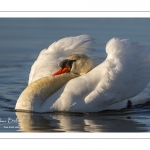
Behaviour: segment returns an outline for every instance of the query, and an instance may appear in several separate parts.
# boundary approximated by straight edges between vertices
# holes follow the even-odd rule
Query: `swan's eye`
[[[66,60],[62,60],[59,64],[59,65],[61,68],[65,68],[66,66],[67,65],[71,70],[73,62],[78,61],[76,60],[64,59]]]

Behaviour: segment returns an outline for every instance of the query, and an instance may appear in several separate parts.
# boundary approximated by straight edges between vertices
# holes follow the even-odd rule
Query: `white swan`
[[[15,109],[20,110],[24,110],[38,112],[68,111],[71,112],[96,112],[108,109],[120,109],[127,106],[127,99],[131,98],[139,94],[145,88],[148,83],[150,79],[150,53],[142,48],[139,44],[134,42],[133,43],[125,39],[121,40],[117,38],[114,38],[109,41],[106,46],[107,57],[104,62],[92,68],[92,63],[91,59],[95,63],[94,59],[81,55],[81,59],[77,60],[78,55],[73,54],[82,54],[90,51],[90,45],[94,40],[87,35],[80,35],[80,36],[64,38],[50,45],[48,49],[42,50],[37,59],[33,65],[30,73],[28,85],[26,89],[21,94],[17,101]],[[67,63],[66,59],[72,60],[71,63],[70,72],[65,74],[57,75],[63,71],[61,70],[56,73],[57,70],[59,69],[58,62],[60,62],[60,67],[65,68]],[[87,64],[82,62],[87,59]],[[69,72],[68,68],[65,69]],[[74,71],[73,68],[77,68]],[[86,67],[88,69],[85,71]],[[58,76],[53,76],[51,75],[56,75]]]

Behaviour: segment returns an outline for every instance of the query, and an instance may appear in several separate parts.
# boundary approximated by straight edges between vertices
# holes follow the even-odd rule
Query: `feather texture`
[[[110,109],[120,109],[126,107],[127,100],[130,98],[134,103],[134,104],[138,104],[138,99],[142,104],[142,94],[138,96],[138,94],[142,92],[150,80],[150,52],[145,50],[140,46],[138,42],[131,42],[127,39],[121,40],[117,38],[112,38],[106,45],[106,49],[107,57],[102,63],[98,65],[85,75],[75,78],[71,80],[67,83],[45,100],[43,104],[35,111],[42,112],[62,111],[79,112],[95,112]],[[74,54],[87,53],[91,50],[90,46],[94,41],[90,36],[86,35],[80,35],[82,36],[64,38],[50,45],[48,49],[42,50],[37,59],[33,65],[31,69],[29,80],[29,84],[43,77],[50,76],[59,69],[58,62],[70,55]],[[101,62],[101,60],[96,60],[96,63]]]
[[[59,68],[58,64],[61,60],[66,58],[67,57],[72,54],[79,54],[88,53],[93,49],[89,46],[95,41],[90,36],[86,35],[79,35],[81,36],[72,37],[68,37],[61,39],[58,41],[51,44],[48,48],[41,51],[37,59],[32,66],[30,71],[28,84],[32,83],[34,81],[43,77],[50,76]]]
[[[150,56],[149,52],[143,49],[139,44],[134,42],[133,43],[126,39],[122,40],[117,38],[113,38],[107,43],[106,47],[106,51],[108,55],[105,61],[96,67],[88,73],[86,75],[73,79],[66,84],[63,88],[59,90],[61,95],[57,97],[58,99],[53,105],[50,109],[53,111],[55,110],[64,111],[75,111],[79,112],[88,111],[99,111],[108,109],[114,104],[118,103],[121,105],[115,105],[116,107],[113,106],[114,109],[122,108],[122,102],[127,99],[135,96],[139,94],[145,88],[147,84],[150,79]],[[53,96],[55,97],[56,92]]]

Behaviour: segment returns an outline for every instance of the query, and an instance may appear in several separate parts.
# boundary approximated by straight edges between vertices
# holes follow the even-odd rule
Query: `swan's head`
[[[63,60],[59,63],[60,69],[54,74],[52,75],[54,76],[59,75],[65,73],[71,73],[79,75],[83,75],[90,71],[93,67],[93,63],[91,59],[85,55],[81,54],[75,54],[73,55],[72,55]]]

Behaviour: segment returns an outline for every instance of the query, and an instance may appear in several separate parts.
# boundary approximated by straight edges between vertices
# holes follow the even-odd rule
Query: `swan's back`
[[[128,40],[122,40],[114,38],[107,43],[106,47],[106,51],[108,55],[105,61],[101,64],[96,67],[85,75],[72,80],[66,85],[62,94],[58,100],[55,103],[53,107],[54,108],[61,111],[78,111],[76,112],[98,111],[105,110],[115,103],[117,103],[124,100],[135,96],[141,92],[145,88],[148,83],[150,79],[150,53],[144,49],[137,43],[133,43]],[[67,102],[65,103],[66,98]]]
[[[124,98],[125,99],[129,97],[132,97],[138,94],[145,88],[147,84],[150,79],[150,53],[147,51],[141,46],[136,42],[129,42],[131,41],[125,39],[123,40],[119,40],[118,38],[114,38],[108,42],[106,46],[106,51],[108,54],[107,58],[105,62],[107,70],[107,75],[106,79],[105,84],[108,83],[110,87],[111,85],[110,93],[114,91],[117,96],[119,100],[120,99]],[[117,94],[115,91],[118,91]]]

